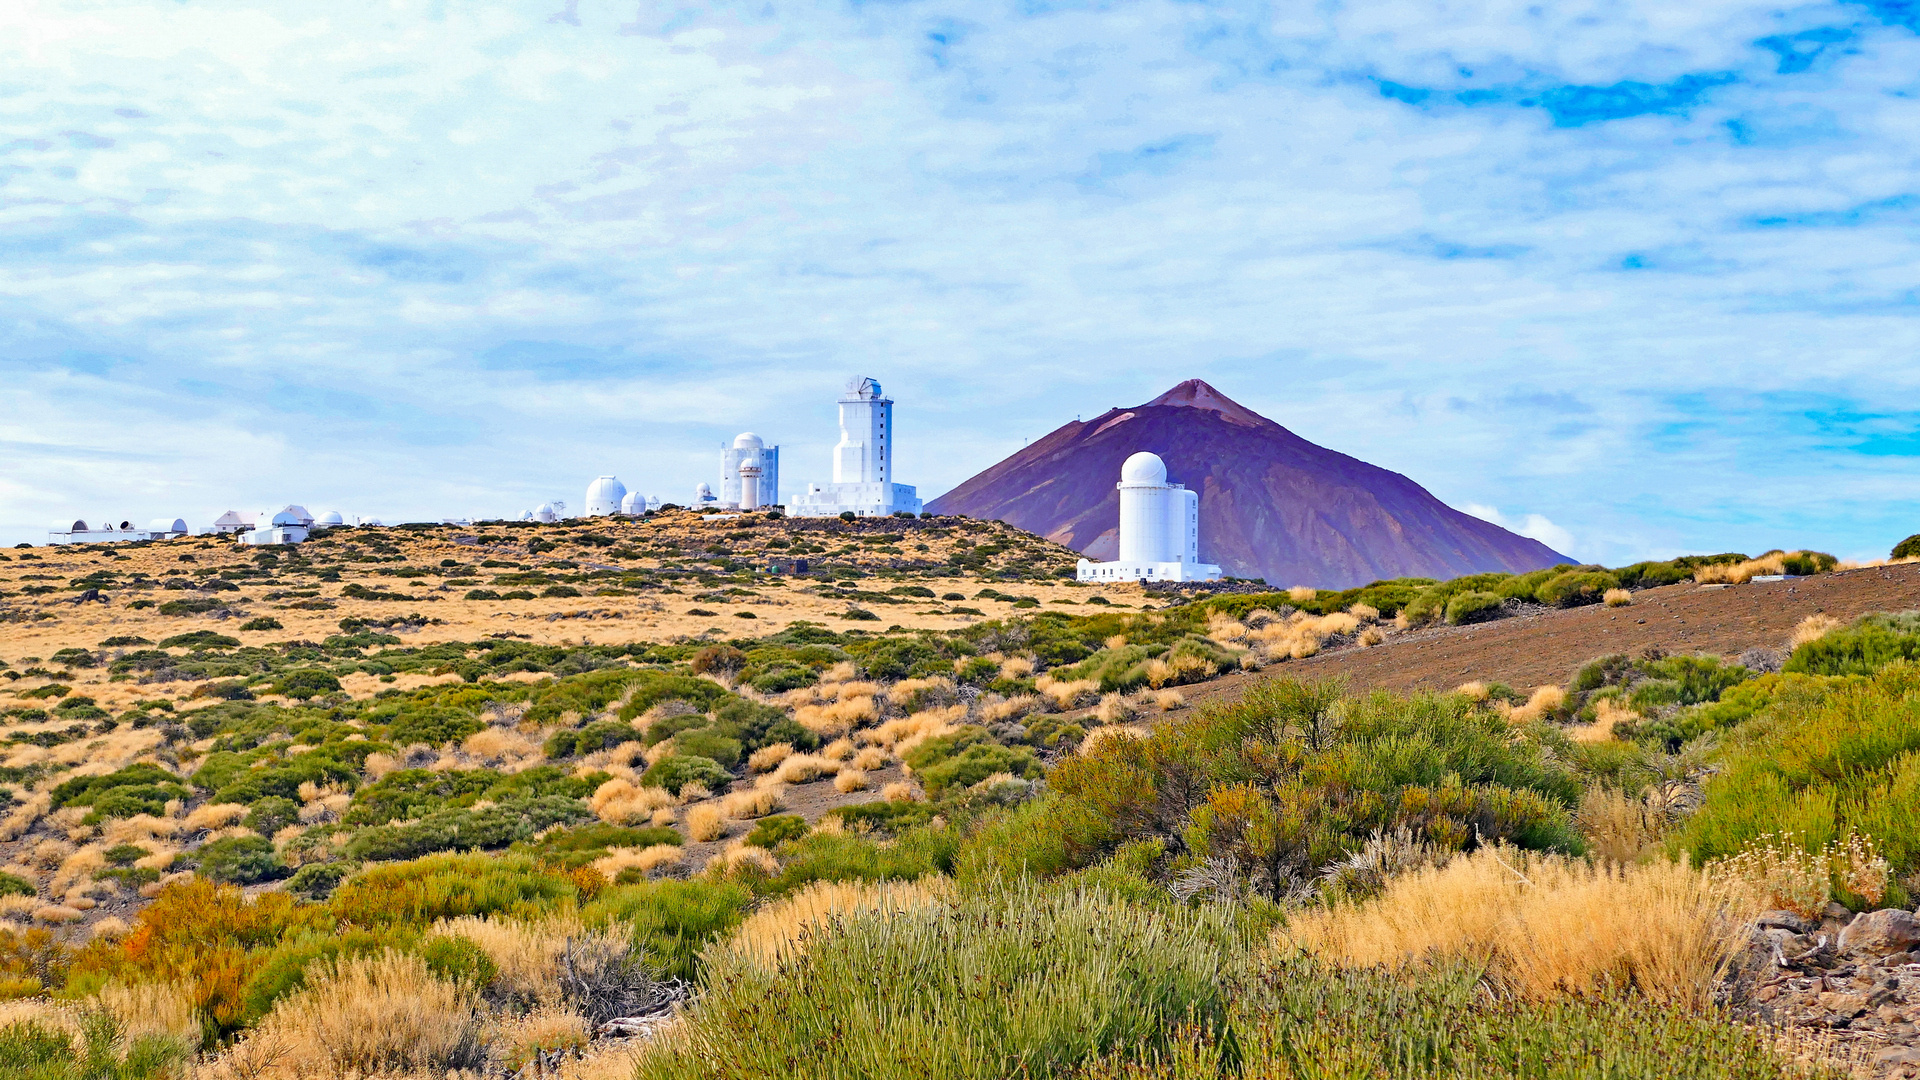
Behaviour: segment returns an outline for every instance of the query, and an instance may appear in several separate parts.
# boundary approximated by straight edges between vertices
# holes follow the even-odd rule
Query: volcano
[[[1523,572],[1574,561],[1533,540],[1449,507],[1409,478],[1310,442],[1228,398],[1202,380],[1188,380],[1142,406],[1111,410],[1089,421],[1068,423],[927,504],[930,512],[1000,520],[1064,544],[1096,560],[1112,560],[1118,552],[1118,479],[1123,461],[1136,451],[1153,451],[1167,463],[1169,479],[1200,492],[1200,558],[1237,577],[1259,578],[1278,586],[1349,587],[1395,577],[1447,578],[1487,571]]]

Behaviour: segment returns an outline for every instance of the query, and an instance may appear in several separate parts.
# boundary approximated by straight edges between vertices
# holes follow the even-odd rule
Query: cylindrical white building
[[[636,490],[627,493],[621,501],[619,512],[624,515],[639,516],[646,511],[647,500]]]
[[[741,493],[738,505],[741,510],[754,510],[760,506],[760,484],[762,469],[756,461],[743,461],[739,467],[739,477]]]
[[[589,517],[606,516],[620,512],[621,504],[627,493],[625,485],[614,476],[599,476],[588,486],[584,503],[584,514]]]
[[[1162,459],[1149,451],[1132,454],[1124,463],[1120,483],[1119,562],[1140,564],[1174,562],[1179,551],[1171,541],[1180,529],[1174,514],[1173,490],[1167,483],[1167,469]]]

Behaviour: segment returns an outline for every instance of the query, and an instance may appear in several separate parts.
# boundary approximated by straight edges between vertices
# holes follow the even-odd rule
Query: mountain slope
[[[1170,479],[1201,492],[1201,556],[1232,575],[1327,588],[1349,587],[1385,577],[1420,576],[1444,579],[1474,572],[1531,570],[1571,560],[1540,543],[1448,507],[1411,479],[1314,444],[1229,399],[1201,380],[1189,380],[1140,407],[1112,410],[1091,420],[1066,424],[928,504],[929,511],[1003,520],[1106,561],[1117,554],[1118,494],[1115,488],[1122,462],[1135,451],[1150,450],[1166,460]]]

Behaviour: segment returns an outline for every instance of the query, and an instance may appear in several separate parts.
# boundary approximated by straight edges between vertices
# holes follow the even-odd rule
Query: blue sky
[[[1061,423],[1199,378],[1311,439],[1411,476],[1454,505],[1501,518],[1584,558],[1614,563],[1673,552],[1803,546],[1874,557],[1920,526],[1920,4],[1686,3],[885,3],[385,2],[333,5],[245,0],[11,0],[0,22],[0,539],[38,539],[54,519],[187,516],[290,502],[394,519],[516,512],[580,492],[600,472],[673,500],[712,475],[720,441],[749,428],[782,445],[785,484],[826,478],[836,390],[849,375],[875,375],[898,400],[899,476],[931,497]]]

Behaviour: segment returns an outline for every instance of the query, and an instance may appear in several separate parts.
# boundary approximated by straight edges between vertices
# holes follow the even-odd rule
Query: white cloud
[[[1480,504],[1469,503],[1460,508],[1465,512],[1525,537],[1536,540],[1563,554],[1575,554],[1578,545],[1572,533],[1539,513],[1528,513],[1516,520],[1505,515],[1496,508]]]

